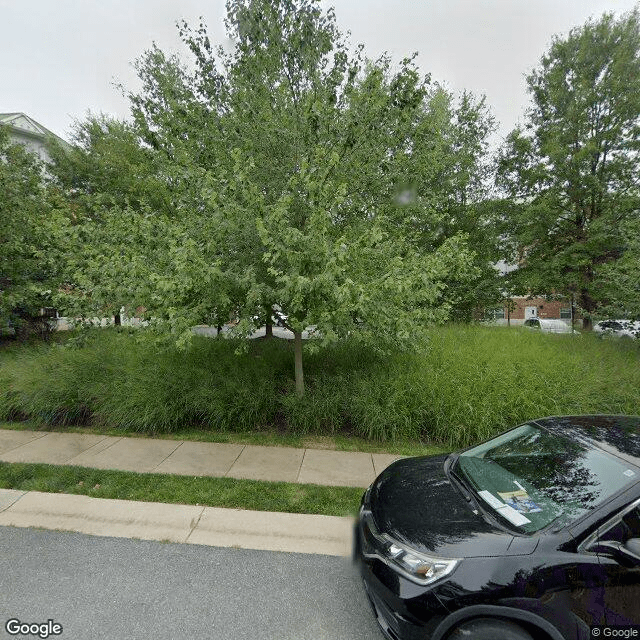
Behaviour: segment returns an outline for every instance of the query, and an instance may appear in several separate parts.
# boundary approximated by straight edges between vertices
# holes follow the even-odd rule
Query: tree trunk
[[[119,313],[114,315],[114,325],[117,326],[121,326],[121,316]]]
[[[264,307],[265,317],[265,338],[270,338],[273,336],[273,332],[272,327],[273,327],[272,320],[272,305],[267,305]]]
[[[301,398],[304,394],[304,381],[303,374],[302,351],[302,331],[294,331],[294,342],[295,364],[295,377],[296,395]]]
[[[588,290],[585,288],[580,291],[579,300],[579,306],[588,314],[587,317],[583,317],[582,324],[582,328],[584,331],[588,331],[592,330],[592,323],[591,314],[596,310],[596,304],[594,300],[591,296]]]

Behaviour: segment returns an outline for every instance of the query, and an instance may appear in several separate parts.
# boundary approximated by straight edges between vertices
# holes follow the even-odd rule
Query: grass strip
[[[25,463],[10,463],[0,462],[0,488],[42,492],[76,494],[100,498],[220,507],[265,511],[343,516],[355,516],[364,489],[348,487],[331,487],[308,484],[299,484],[210,477],[199,477],[93,469],[83,467]]]

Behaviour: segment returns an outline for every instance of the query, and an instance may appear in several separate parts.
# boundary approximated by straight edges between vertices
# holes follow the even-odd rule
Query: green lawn
[[[208,506],[267,511],[347,516],[356,515],[363,491],[359,488],[338,487],[220,478],[182,476],[162,474],[142,474],[122,471],[90,469],[81,467],[0,462],[0,488],[22,490],[85,495],[101,498]]]

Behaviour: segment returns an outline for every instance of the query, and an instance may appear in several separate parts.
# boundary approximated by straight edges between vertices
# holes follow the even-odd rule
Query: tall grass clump
[[[519,423],[538,417],[551,415],[591,413],[640,413],[640,352],[638,345],[628,342],[600,340],[591,335],[549,335],[518,328],[465,326],[444,326],[433,332],[429,351],[419,356],[420,364],[416,369],[416,376],[426,410],[425,430],[433,439],[455,446],[471,444]]]
[[[24,348],[0,354],[0,419],[32,418],[48,425],[89,424],[153,433],[194,427],[222,431],[277,430],[300,434],[349,434],[377,441],[402,440],[429,440],[455,447],[471,444],[521,422],[547,415],[586,413],[640,413],[640,344],[597,339],[593,336],[546,335],[515,328],[448,325],[430,330],[428,344],[411,352],[396,349],[376,350],[356,342],[341,342],[304,354],[306,395],[298,399],[294,389],[292,344],[280,339],[249,341],[238,354],[239,341],[196,337],[190,346],[180,351],[171,340],[159,340],[142,332],[95,330],[63,344]]]
[[[50,425],[82,424],[86,422],[95,406],[95,402],[111,370],[117,370],[119,364],[105,341],[96,340],[91,349],[71,349],[59,343],[35,345],[28,345],[18,352],[14,350],[9,356],[4,356],[0,365],[0,418],[11,419],[17,415],[32,418]]]
[[[257,425],[272,423],[276,419],[277,409],[273,402],[286,367],[286,354],[270,345],[250,344],[247,353],[236,354],[238,342],[197,337],[187,349],[179,350],[172,343],[158,344],[143,341],[125,355],[127,359],[96,404],[96,419],[104,423],[138,431],[155,432],[171,431],[183,426],[196,426],[225,431],[243,431],[256,429]]]

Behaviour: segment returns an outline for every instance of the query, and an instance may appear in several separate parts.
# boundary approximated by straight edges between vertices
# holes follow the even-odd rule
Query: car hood
[[[444,462],[447,456],[432,456],[399,460],[382,472],[372,486],[370,500],[372,515],[380,531],[418,551],[443,557],[491,557],[509,555],[524,555],[532,553],[537,544],[537,537],[513,536],[491,522],[480,510],[476,513],[474,503],[470,502],[454,487],[444,471]]]

